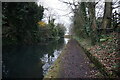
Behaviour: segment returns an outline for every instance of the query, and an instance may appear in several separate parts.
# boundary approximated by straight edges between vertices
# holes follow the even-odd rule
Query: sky
[[[55,23],[60,23],[64,24],[67,30],[66,34],[67,33],[68,34],[70,26],[71,22],[72,24],[71,17],[72,15],[73,17],[73,13],[69,13],[72,12],[72,11],[69,5],[65,4],[66,3],[61,2],[58,0],[37,0],[38,5],[41,5],[45,7],[43,8],[48,8],[44,10],[44,16],[43,21],[47,22],[48,21],[48,17],[51,16],[53,18],[55,18]],[[96,6],[96,16],[101,17],[103,16],[104,8],[104,0],[96,0],[96,2],[99,1],[99,2]],[[79,1],[77,0],[64,0],[62,1],[70,2],[75,1]],[[113,0],[116,1],[120,1],[118,0]],[[85,1],[87,0],[83,0],[81,1]],[[111,0],[107,0],[109,1]],[[97,8],[98,7],[100,8]]]
[[[63,23],[67,26],[69,23],[70,25],[70,16],[73,16],[73,14],[69,12],[71,12],[71,8],[67,5],[66,4],[61,2],[58,0],[38,0],[39,4],[43,5],[46,9],[47,8],[49,9],[44,11],[45,17],[48,17],[50,15],[54,18],[56,18],[56,21],[54,22],[59,23],[57,22]],[[73,1],[71,0],[63,0],[66,1]]]
[[[47,22],[48,21],[48,17],[51,16],[51,17],[56,19],[55,22],[56,23],[61,23],[65,25],[67,30],[66,34],[67,33],[68,35],[68,30],[70,26],[71,22],[71,21],[70,17],[73,16],[73,13],[69,13],[71,12],[71,8],[67,5],[66,4],[61,2],[58,0],[38,0],[38,6],[39,4],[43,6],[45,7],[43,8],[47,8],[44,12],[44,17],[43,21]],[[71,1],[69,0],[63,0],[66,1]]]

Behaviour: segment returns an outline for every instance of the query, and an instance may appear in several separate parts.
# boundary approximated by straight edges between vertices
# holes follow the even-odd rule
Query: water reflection
[[[45,75],[48,71],[50,67],[58,57],[61,52],[60,50],[55,50],[53,54],[53,56],[48,56],[48,54],[44,54],[44,55],[41,59],[40,57],[41,60],[44,64],[42,68],[43,68],[43,75]]]
[[[2,77],[5,78],[43,78],[43,75],[46,74],[51,64],[56,60],[64,46],[64,39],[59,39],[61,40],[49,42],[41,45],[27,46],[9,46],[1,48],[3,49],[2,59],[3,61],[2,68]]]
[[[42,66],[43,70],[43,75],[44,75],[48,72],[50,67],[53,63],[58,57],[60,54],[62,50],[61,49],[57,50],[58,49],[54,50],[53,55],[45,54],[44,55],[42,58],[40,58],[42,62],[43,64],[44,62],[43,68]],[[64,44],[67,44],[70,39],[68,38],[64,38]]]
[[[67,44],[70,39],[71,38],[64,38],[64,43]]]

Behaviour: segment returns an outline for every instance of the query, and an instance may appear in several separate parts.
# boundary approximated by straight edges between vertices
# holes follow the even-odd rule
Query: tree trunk
[[[88,5],[89,18],[91,25],[91,27],[93,31],[96,30],[97,26],[96,23],[95,10],[95,2],[89,2]]]
[[[111,28],[111,22],[112,12],[112,0],[111,1],[111,2],[105,2],[104,17],[103,15],[102,27],[103,29],[110,28]],[[105,1],[106,1],[107,0],[105,0]]]
[[[95,45],[97,39],[96,30],[97,26],[96,23],[95,10],[95,2],[89,2],[88,4],[88,8],[89,18],[91,31],[90,35],[91,39],[91,44],[94,45]]]

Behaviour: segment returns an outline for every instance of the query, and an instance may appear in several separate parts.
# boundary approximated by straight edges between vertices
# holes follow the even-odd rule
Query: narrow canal
[[[57,58],[61,52],[63,48],[67,43],[69,39],[64,38],[66,39],[61,39],[57,41],[48,42],[44,44],[40,45],[24,46],[11,46],[3,47],[2,58],[2,77],[5,78],[43,78],[44,76],[48,71],[50,67],[54,62]]]

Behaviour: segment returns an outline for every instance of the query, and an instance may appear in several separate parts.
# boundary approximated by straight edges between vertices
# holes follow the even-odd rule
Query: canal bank
[[[79,45],[79,44],[76,40],[72,39],[70,40],[69,40],[68,44],[65,46],[62,52],[58,58],[55,62],[51,67],[49,70],[49,72],[45,75],[44,79],[49,78],[53,79],[56,78],[96,78],[100,77],[99,78],[103,76],[99,71],[89,59],[83,50]]]

